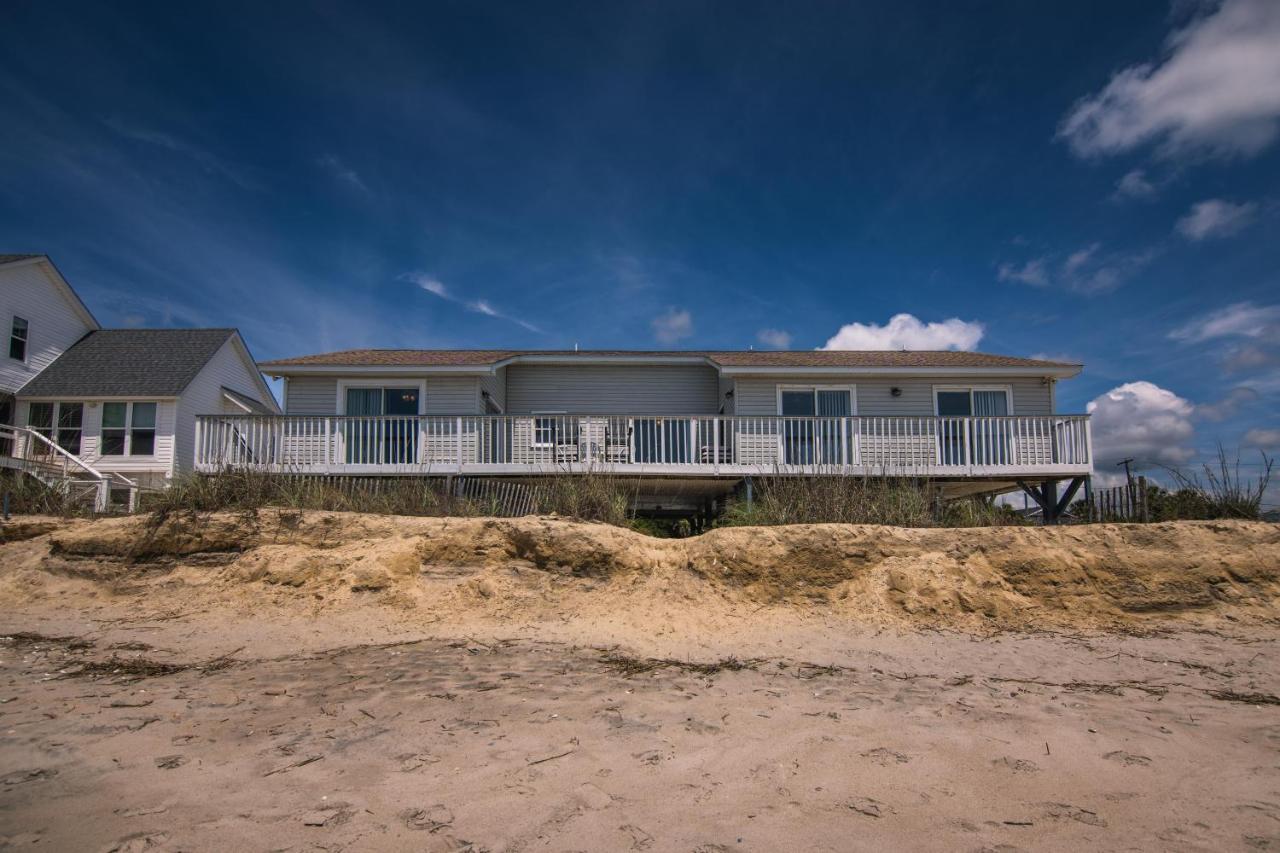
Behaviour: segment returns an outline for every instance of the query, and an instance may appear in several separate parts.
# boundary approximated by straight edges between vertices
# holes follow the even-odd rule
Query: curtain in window
[[[347,421],[345,425],[346,461],[350,464],[371,464],[377,462],[379,458],[380,431],[378,421],[370,420]],[[383,411],[383,388],[348,388],[346,392],[346,415],[351,416],[372,416],[381,415]]]
[[[1008,416],[1008,404],[1006,392],[1002,390],[974,390],[973,395],[973,412],[975,416]]]

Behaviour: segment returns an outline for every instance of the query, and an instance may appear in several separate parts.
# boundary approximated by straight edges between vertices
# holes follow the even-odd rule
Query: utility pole
[[[1117,463],[1117,467],[1122,465],[1125,469],[1126,473],[1128,510],[1130,519],[1137,514],[1137,496],[1135,490],[1135,486],[1130,469],[1130,464],[1135,461],[1132,457],[1123,460]]]
[[[1134,462],[1134,458],[1130,457],[1116,463],[1117,467],[1122,466],[1125,468],[1127,485],[1132,489],[1133,487],[1133,480],[1129,465]]]

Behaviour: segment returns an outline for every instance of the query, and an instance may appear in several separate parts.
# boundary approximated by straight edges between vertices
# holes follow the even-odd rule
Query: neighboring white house
[[[0,359],[0,425],[14,424],[14,397],[19,390],[86,334],[100,328],[98,322],[49,259],[43,255],[21,254],[0,254],[0,330],[6,335]]]
[[[30,429],[62,450],[29,435],[6,440],[0,450],[41,464],[37,471],[48,475],[55,460],[73,476],[88,478],[92,471],[146,487],[163,487],[176,473],[193,469],[196,415],[279,414],[280,410],[237,329],[101,329],[47,257],[0,255],[0,310],[10,322],[11,334],[2,377],[9,404],[7,423]]]

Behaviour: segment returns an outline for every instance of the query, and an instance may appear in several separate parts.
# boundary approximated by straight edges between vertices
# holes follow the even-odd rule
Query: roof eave
[[[1074,377],[1081,372],[1081,365],[1031,366],[942,367],[904,366],[858,367],[844,366],[730,366],[720,365],[721,372],[726,375],[878,375],[905,376],[1023,376],[1046,377],[1062,379]]]

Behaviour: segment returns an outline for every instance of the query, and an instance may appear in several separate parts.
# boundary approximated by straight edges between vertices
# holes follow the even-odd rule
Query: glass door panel
[[[383,414],[383,391],[379,388],[348,388],[346,392],[346,414],[354,419],[344,422],[344,435],[346,447],[346,463],[351,464],[373,464],[379,459],[378,442],[379,434],[377,416]]]
[[[971,442],[975,464],[989,465],[998,464],[1007,464],[1011,457],[1009,442],[1010,437],[1008,423],[1000,420],[974,420],[971,430]],[[1008,415],[1009,411],[1007,393],[1001,390],[974,390],[972,407],[975,418],[1000,418]]]
[[[945,465],[963,465],[966,461],[966,449],[964,445],[964,422],[957,418],[972,416],[972,400],[969,390],[962,391],[937,391],[937,410],[940,418],[939,435],[941,463]]]
[[[820,419],[815,424],[815,442],[819,456],[817,460],[822,465],[841,465],[847,460],[842,450],[842,435],[848,434],[841,419],[852,415],[852,403],[850,391],[842,389],[818,389],[816,393],[816,412]]]
[[[812,419],[817,414],[815,396],[812,388],[803,390],[785,390],[781,392],[781,413],[783,417],[781,425],[784,464],[791,465],[813,464],[815,456],[815,423]]]
[[[417,388],[383,388],[383,414],[387,416],[383,422],[382,460],[390,464],[411,464],[417,461],[417,424],[416,419],[419,409],[419,393]]]

